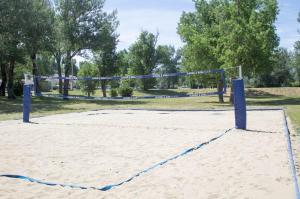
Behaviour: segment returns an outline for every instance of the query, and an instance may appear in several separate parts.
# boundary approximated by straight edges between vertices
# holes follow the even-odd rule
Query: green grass
[[[218,96],[185,98],[165,99],[152,99],[132,100],[122,101],[118,100],[112,101],[98,101],[64,100],[55,99],[40,97],[42,98],[33,97],[32,102],[32,109],[31,116],[42,116],[62,113],[75,112],[80,112],[98,109],[121,108],[134,108],[157,109],[207,109],[230,108],[231,106],[228,95],[224,96],[226,102],[222,104],[218,103]],[[293,125],[300,135],[300,88],[266,88],[264,89],[247,89],[247,106],[260,106],[283,107],[287,108],[287,112],[292,121]],[[21,119],[22,117],[22,99],[18,98],[17,100],[8,100],[4,97],[0,97],[0,120]],[[138,96],[149,95],[173,95],[181,93],[195,93],[199,92],[198,90],[188,89],[174,89],[172,90],[152,90],[145,92],[135,91],[134,95]],[[71,95],[82,95],[80,91],[72,91]],[[100,96],[99,91],[95,95]]]

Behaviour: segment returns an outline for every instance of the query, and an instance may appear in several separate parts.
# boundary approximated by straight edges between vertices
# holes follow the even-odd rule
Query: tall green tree
[[[105,36],[106,36],[105,32],[111,25],[111,19],[114,19],[115,12],[108,14],[103,11],[104,0],[61,0],[59,3],[59,12],[62,23],[62,31],[66,55],[65,56],[65,75],[67,78],[70,74],[71,65],[71,61],[76,55],[80,55],[81,52],[85,50],[95,50],[99,49],[106,39]],[[64,95],[68,95],[69,80],[64,80]]]
[[[158,35],[159,34],[155,35],[147,31],[142,31],[138,39],[129,49],[129,66],[130,64],[129,73],[132,75],[144,75],[153,73],[154,69],[157,67],[158,63],[157,46]],[[139,85],[143,90],[147,90],[153,87],[154,83],[153,79],[143,79],[139,80]]]
[[[62,23],[59,11],[59,4],[60,0],[56,0],[54,1],[53,2],[53,7],[52,5],[55,14],[54,15],[54,20],[53,31],[52,36],[50,42],[50,48],[49,52],[51,52],[55,60],[55,67],[56,67],[59,79],[59,87],[58,89],[60,94],[64,93],[63,92],[62,70],[62,63],[64,56],[65,49],[64,46],[64,40],[62,30]]]
[[[298,82],[299,87],[300,85],[300,41],[298,41],[297,43],[296,41],[295,47],[294,60],[296,72],[298,74],[296,74]]]
[[[110,21],[111,21],[111,25],[106,27],[106,31],[103,32],[105,35],[106,40],[104,41],[103,42],[99,49],[98,49],[93,52],[94,58],[94,62],[98,68],[99,76],[103,77],[110,76],[114,76],[118,71],[118,67],[116,66],[117,56],[116,51],[118,40],[118,35],[116,32],[116,30],[118,26],[118,22],[115,16],[112,17]],[[103,95],[103,97],[107,97],[106,89],[108,82],[107,80],[103,80],[99,83],[101,84],[101,88]]]
[[[125,48],[124,50],[118,51],[117,54],[116,66],[118,67],[119,73],[121,76],[125,76],[128,75],[129,65],[129,54],[127,50]]]
[[[29,1],[22,1],[12,0],[10,1],[1,1],[0,4],[0,51],[1,73],[4,80],[3,84],[1,86],[1,95],[5,95],[5,88],[6,84],[5,79],[7,82],[7,91],[9,99],[15,99],[14,89],[14,73],[15,67],[17,62],[24,62],[25,55],[24,36],[24,30],[28,22],[27,20],[28,14],[28,7],[30,10],[31,4]]]
[[[158,58],[159,66],[158,73],[162,74],[171,73],[175,73],[179,72],[179,69],[178,64],[181,57],[179,51],[176,51],[174,47],[172,46],[165,45],[161,45],[157,48],[158,54]],[[168,78],[164,78],[160,79],[160,87],[165,88],[175,88],[176,84],[178,84],[178,77],[166,77]]]
[[[276,87],[291,86],[291,85],[294,80],[294,78],[292,72],[292,53],[288,52],[288,50],[284,48],[278,48],[275,52],[272,59],[273,63],[272,65],[272,69],[270,72],[262,73],[257,77],[257,81],[255,86],[260,87]]]
[[[24,29],[24,40],[25,46],[30,57],[32,62],[32,73],[35,77],[39,75],[39,71],[37,63],[37,54],[45,50],[49,50],[52,35],[53,31],[52,29],[54,25],[54,12],[51,6],[51,2],[48,0],[30,0],[30,7],[26,9],[28,9],[27,19],[29,22]],[[39,94],[39,82],[37,78],[35,78],[35,92]]]
[[[247,76],[254,76],[262,71],[270,70],[272,62],[271,58],[275,50],[279,43],[275,30],[274,22],[278,13],[277,0],[246,0],[242,1],[234,0],[195,0],[196,12],[184,13],[181,18],[178,29],[178,32],[186,44],[183,51],[183,62],[188,70],[194,69],[197,67],[203,69],[216,67],[227,68],[242,65]]]
[[[300,41],[297,41],[294,46],[295,50],[295,64],[297,72],[298,85],[300,86]],[[300,11],[299,13],[298,21],[300,24]],[[299,33],[300,35],[300,32]]]
[[[80,68],[78,72],[78,77],[85,77],[83,78],[93,77],[97,76],[98,72],[97,66],[95,64],[87,62],[83,62],[80,64]],[[80,87],[82,91],[83,92],[88,95],[88,97],[95,93],[96,89],[99,84],[100,83],[96,80],[86,79],[88,80],[80,80],[79,83]]]

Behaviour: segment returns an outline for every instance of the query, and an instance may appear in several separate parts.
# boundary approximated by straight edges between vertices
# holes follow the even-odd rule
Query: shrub
[[[133,89],[131,87],[130,88],[128,84],[122,84],[119,88],[118,90],[119,94],[123,97],[131,97],[133,94]]]
[[[118,93],[116,89],[111,89],[110,92],[110,96],[113,97],[117,97],[118,95]]]
[[[91,63],[86,62],[82,62],[84,63],[81,63],[80,68],[78,72],[78,77],[90,77],[97,76],[98,74],[98,70],[96,65]],[[85,79],[87,80],[82,80],[78,81],[78,84],[82,91],[84,93],[88,95],[89,98],[91,96],[89,95],[95,94],[96,89],[99,84],[99,81],[92,80],[90,79]]]
[[[51,90],[51,83],[46,81],[39,81],[39,87],[41,92],[50,92]]]

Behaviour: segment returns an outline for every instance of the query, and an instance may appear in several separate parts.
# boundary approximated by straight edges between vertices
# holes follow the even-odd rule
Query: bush
[[[41,92],[50,92],[51,90],[51,83],[46,81],[39,81],[39,87]]]
[[[110,92],[110,96],[113,97],[117,97],[118,95],[118,93],[116,89],[111,89]]]
[[[118,91],[121,96],[124,97],[131,97],[133,94],[133,89],[126,84],[122,84],[124,85],[121,85]]]

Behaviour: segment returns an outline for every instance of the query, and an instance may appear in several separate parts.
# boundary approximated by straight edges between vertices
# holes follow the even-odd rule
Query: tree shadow
[[[66,100],[53,98],[41,97],[37,98],[34,98],[34,100],[32,104],[32,111],[54,111],[59,109],[62,108],[65,110],[80,110],[80,108],[72,105],[81,104],[83,105],[88,104],[92,104],[100,107],[103,106],[114,106],[125,105],[123,106],[130,105],[138,105],[148,103],[144,101],[136,101],[130,100],[126,101],[120,100],[88,100],[70,99]]]
[[[276,97],[280,97],[283,95],[278,95],[272,94],[268,92],[260,90],[248,89],[245,92],[246,98],[269,98]]]
[[[8,97],[0,97],[0,114],[5,114],[18,113],[23,111],[22,108],[22,99],[20,98],[14,99],[16,100],[10,100],[6,98]]]
[[[144,101],[136,101],[130,100],[126,101],[116,100],[103,101],[99,100],[77,100],[79,99],[73,100],[66,100],[53,98],[41,97],[34,97],[32,98],[31,107],[31,111],[32,113],[36,112],[40,112],[57,111],[62,110],[67,111],[86,110],[84,106],[88,104],[90,104],[101,107],[104,106],[121,106],[121,105],[125,106],[146,104],[148,102]],[[0,114],[5,114],[22,113],[23,109],[22,100],[22,98],[18,98],[15,100],[9,100],[5,97],[0,97]],[[75,106],[77,104],[80,106]]]
[[[258,106],[260,105],[267,106],[265,105],[274,106],[291,105],[300,105],[300,98],[284,98],[280,99],[273,99],[261,101],[247,100],[247,105],[254,105]]]

